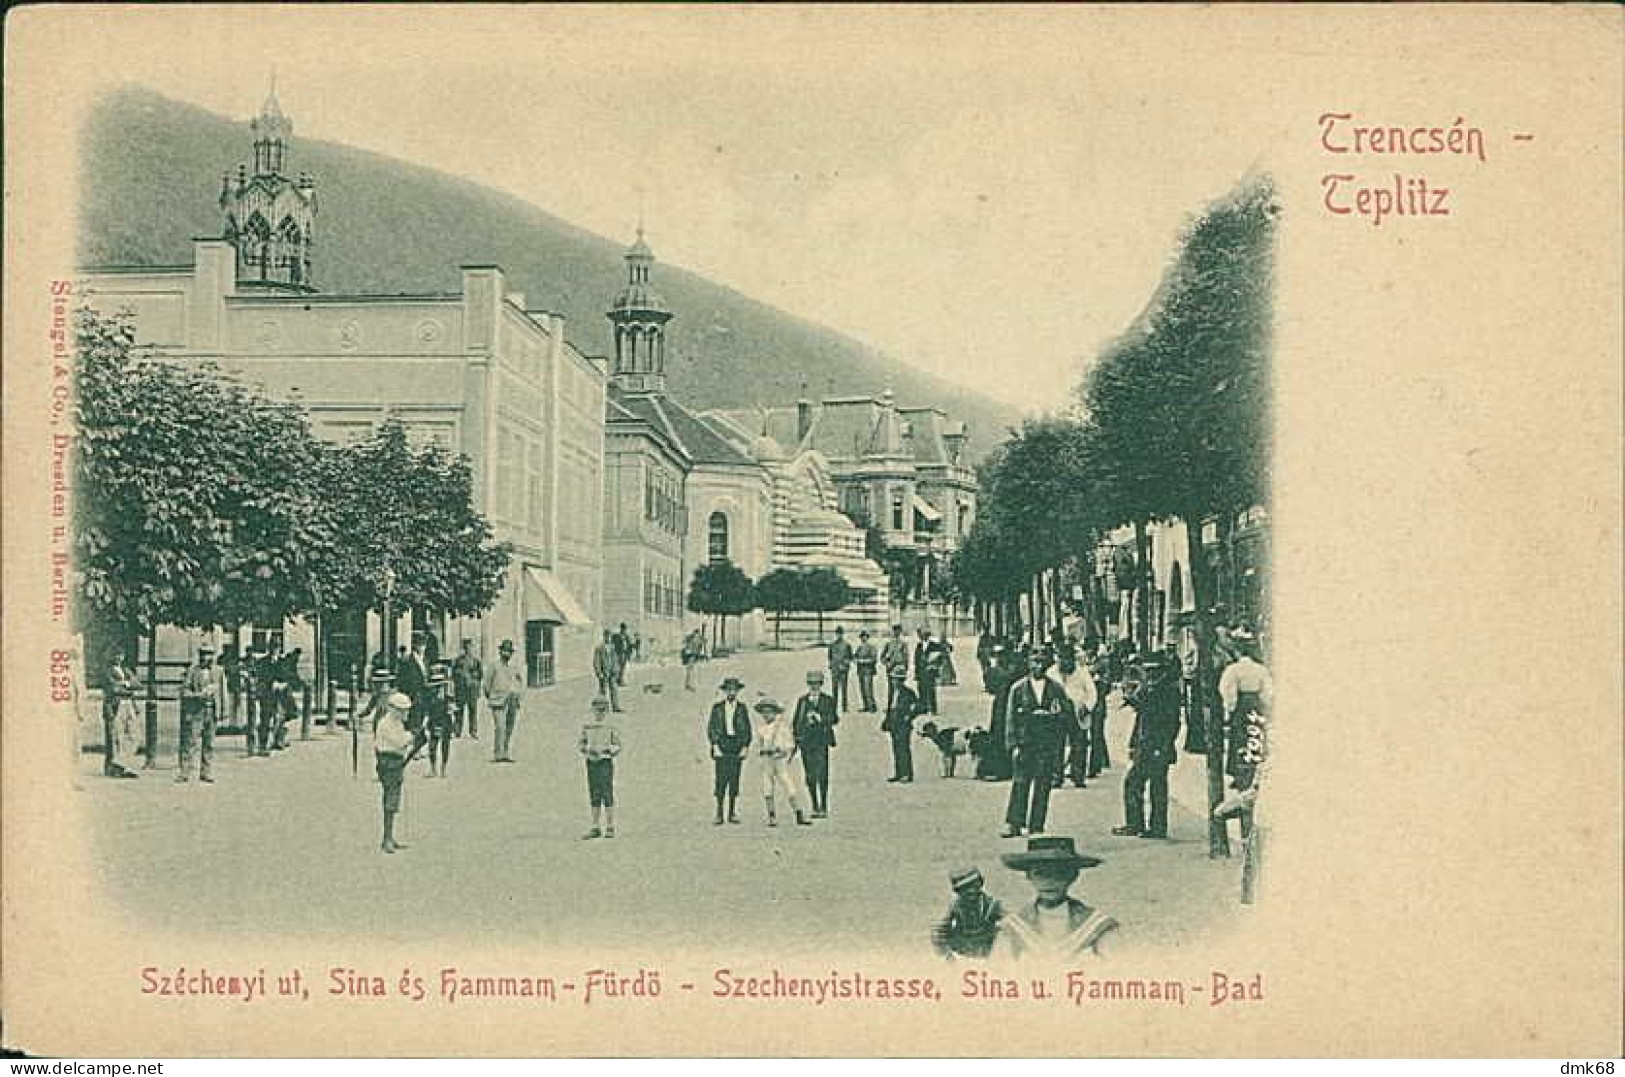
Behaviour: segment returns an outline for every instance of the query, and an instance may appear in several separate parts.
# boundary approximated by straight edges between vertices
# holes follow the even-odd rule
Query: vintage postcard
[[[327,1056],[1618,1056],[1621,1051],[1621,12],[1614,6],[32,6],[8,12],[5,41],[3,1045],[53,1057]]]

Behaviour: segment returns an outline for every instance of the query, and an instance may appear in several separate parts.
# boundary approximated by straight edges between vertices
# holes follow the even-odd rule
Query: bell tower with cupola
[[[640,224],[635,242],[624,255],[628,278],[606,315],[611,322],[614,342],[613,384],[624,392],[665,393],[665,325],[674,316],[650,284],[650,271],[654,258]]]
[[[250,122],[254,156],[253,173],[240,163],[235,172],[223,175],[219,202],[224,218],[224,236],[236,250],[238,285],[245,287],[261,286],[278,290],[314,291],[313,273],[314,221],[317,210],[314,178],[302,171],[295,179],[286,173],[286,155],[293,127],[277,100],[274,79],[259,115]]]

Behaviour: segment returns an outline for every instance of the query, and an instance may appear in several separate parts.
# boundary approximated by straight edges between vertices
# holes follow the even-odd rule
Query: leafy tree
[[[1270,180],[1255,177],[1194,219],[1183,234],[1179,251],[1146,313],[1102,358],[1083,385],[1082,396],[1103,443],[1102,460],[1121,496],[1113,503],[1116,516],[1134,523],[1140,536],[1147,520],[1171,515],[1185,519],[1196,547],[1190,559],[1192,597],[1198,614],[1196,636],[1203,681],[1191,719],[1207,728],[1209,744],[1218,744],[1211,657],[1213,577],[1199,544],[1203,520],[1215,515],[1223,532],[1237,512],[1267,499],[1270,466],[1269,407],[1274,237],[1278,207]],[[1222,795],[1221,761],[1209,751],[1209,796],[1215,804]],[[1225,855],[1228,851],[1222,823],[1210,829],[1210,854]]]
[[[190,628],[280,622],[292,615],[374,604],[384,565],[395,568],[400,601],[462,616],[484,611],[500,592],[509,553],[491,540],[490,525],[474,510],[468,463],[437,449],[411,450],[399,423],[387,423],[371,440],[341,450],[318,442],[298,407],[265,399],[209,366],[173,364],[137,347],[128,315],[107,317],[86,309],[77,313],[78,372],[75,539],[82,611],[127,646],[132,635],[166,623]]]
[[[267,400],[209,367],[169,364],[136,347],[129,315],[104,316],[83,308],[74,316],[78,351],[76,419],[80,430],[75,461],[77,496],[74,531],[83,613],[111,625],[122,639],[162,624],[202,627],[281,618],[312,607],[312,566],[330,552],[334,534],[324,525],[323,502],[309,470],[320,452],[299,409]]]
[[[715,617],[720,646],[725,646],[726,617],[741,615],[756,607],[755,589],[750,579],[739,567],[729,560],[723,560],[702,565],[694,571],[687,602],[689,611]]]
[[[819,641],[823,640],[825,613],[838,611],[853,602],[856,596],[854,591],[836,569],[828,567],[818,567],[805,572],[803,581],[805,609],[817,614]]]
[[[755,585],[756,604],[760,609],[774,614],[775,647],[781,646],[782,615],[807,609],[805,593],[805,574],[794,569],[780,568],[771,571],[758,580]]]
[[[420,607],[453,616],[475,616],[489,609],[500,595],[511,554],[506,544],[495,542],[489,522],[474,509],[471,471],[466,459],[432,445],[414,450],[400,421],[390,417],[368,439],[326,452],[320,466],[334,528],[346,538],[320,566],[318,586],[327,608],[372,607],[381,601],[380,587],[386,566],[395,572],[394,601],[405,607]]]

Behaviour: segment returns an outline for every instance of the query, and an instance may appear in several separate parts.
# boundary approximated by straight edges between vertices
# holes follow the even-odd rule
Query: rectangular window
[[[529,504],[527,517],[530,529],[534,532],[541,532],[545,508],[543,475],[542,444],[538,441],[531,441],[529,446],[528,479]]]
[[[495,515],[505,521],[512,521],[515,515],[514,492],[513,480],[517,465],[514,434],[505,428],[499,431]]]

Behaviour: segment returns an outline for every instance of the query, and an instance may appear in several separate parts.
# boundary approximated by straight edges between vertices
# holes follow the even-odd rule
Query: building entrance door
[[[531,620],[525,623],[525,657],[527,673],[527,686],[532,688],[553,686],[556,682],[554,643],[555,625],[549,621]]]

